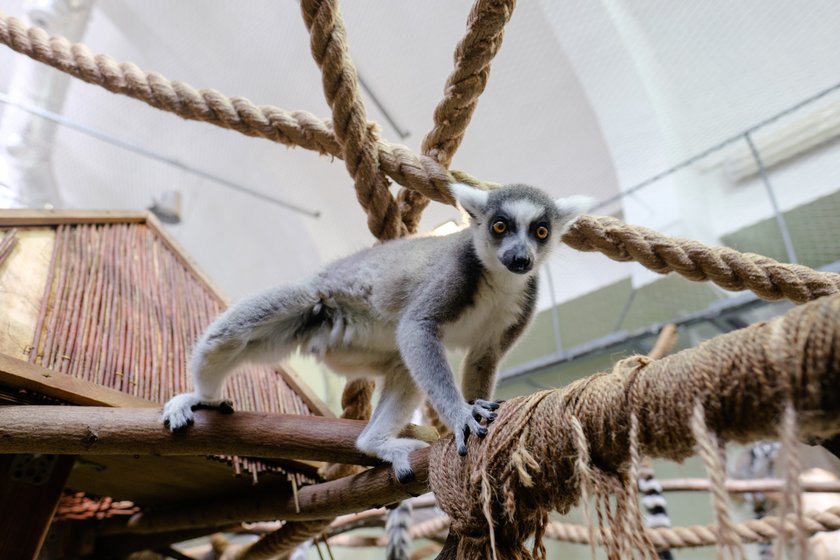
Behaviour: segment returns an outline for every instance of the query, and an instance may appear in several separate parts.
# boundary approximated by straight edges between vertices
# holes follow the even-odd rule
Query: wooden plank
[[[55,229],[39,227],[17,230],[18,244],[0,268],[0,347],[0,352],[22,359],[28,358],[36,326],[55,240]]]
[[[77,405],[143,408],[160,408],[158,403],[132,396],[125,393],[46,368],[0,353],[0,384],[33,391]]]
[[[116,500],[128,500],[144,508],[162,508],[215,496],[222,499],[232,495],[239,495],[254,488],[278,494],[292,494],[292,488],[285,473],[268,471],[259,474],[256,484],[251,473],[243,471],[241,475],[235,475],[232,466],[226,461],[211,457],[175,456],[128,456],[80,455],[67,484],[68,488],[98,496],[108,496]],[[314,479],[312,469],[303,472]]]
[[[0,558],[19,559],[37,558],[67,479],[75,460],[74,456],[38,457],[30,457],[10,455],[1,455],[0,460],[0,526],[5,537],[0,539]],[[35,476],[27,472],[30,464]]]
[[[66,224],[97,224],[120,223],[145,223],[148,215],[148,211],[124,210],[67,210],[63,209],[49,210],[17,209],[2,209],[0,213],[0,227],[51,226]]]
[[[133,517],[129,523],[115,523],[102,526],[102,534],[137,533],[152,533],[202,527],[210,527],[237,521],[290,520],[303,520],[326,519],[394,503],[428,491],[428,467],[430,447],[413,452],[410,458],[416,477],[414,483],[402,484],[397,481],[389,464],[367,470],[355,475],[328,482],[307,486],[300,489],[296,501],[294,496],[273,493],[257,489],[224,499],[193,502],[183,506],[166,510],[142,512]]]
[[[356,450],[355,442],[367,423],[358,420],[247,412],[224,414],[217,411],[196,410],[194,426],[173,434],[162,426],[158,410],[148,409],[54,406],[2,406],[0,410],[0,453],[43,453],[103,455],[229,455],[266,458],[303,459],[376,466],[382,461]],[[432,442],[438,439],[434,428],[411,425],[401,432],[401,436]]]
[[[292,369],[288,365],[284,365],[276,369],[277,372],[292,390],[296,392],[313,413],[329,418],[336,418],[335,414],[328,406],[302,378]]]

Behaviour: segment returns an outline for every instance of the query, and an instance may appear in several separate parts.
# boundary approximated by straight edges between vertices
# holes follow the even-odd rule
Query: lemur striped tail
[[[671,527],[671,521],[667,513],[666,502],[661,485],[655,477],[651,468],[647,467],[642,469],[642,471],[638,481],[639,489],[641,496],[640,500],[645,512],[645,517],[646,525],[650,528],[654,528]],[[673,560],[674,557],[670,549],[662,549],[657,552],[660,559],[665,560]]]
[[[409,501],[404,501],[399,503],[396,507],[388,512],[386,523],[386,533],[387,537],[386,554],[386,560],[409,560],[411,543],[410,529],[411,521],[412,507]]]

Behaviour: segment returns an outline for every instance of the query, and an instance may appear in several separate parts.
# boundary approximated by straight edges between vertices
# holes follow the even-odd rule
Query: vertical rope
[[[342,148],[346,168],[354,180],[358,201],[368,214],[368,228],[380,240],[396,238],[404,235],[407,231],[401,220],[399,208],[389,190],[389,183],[379,165],[378,135],[374,126],[368,123],[365,108],[360,95],[356,69],[349,55],[345,27],[336,0],[302,0],[301,5],[304,21],[309,32],[312,55],[321,70],[325,97],[332,111],[335,136]]]
[[[491,63],[502,44],[505,26],[510,19],[516,4],[515,0],[476,0],[468,16],[466,33],[456,46],[454,57],[454,67],[444,86],[444,96],[434,111],[434,125],[424,138],[422,145],[423,154],[432,157],[447,169],[460,144],[477,105],[478,99],[485,89],[489,76]],[[421,214],[430,200],[418,192],[403,188],[397,196],[405,224],[409,231],[416,231]]]

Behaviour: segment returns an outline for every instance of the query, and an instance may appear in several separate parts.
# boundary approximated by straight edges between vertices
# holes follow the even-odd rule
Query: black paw
[[[164,420],[163,424],[166,429],[170,429],[171,433],[178,433],[185,432],[190,426],[194,425],[194,419],[189,417],[184,424],[176,428],[170,428],[170,423],[169,419]]]
[[[398,482],[402,484],[407,484],[416,481],[416,474],[413,469],[409,469],[405,471],[400,471],[396,473]]]
[[[224,400],[219,404],[218,409],[221,413],[226,414],[233,414],[234,412],[233,404],[231,400]]]
[[[233,404],[231,400],[225,400],[215,405],[208,404],[204,403],[200,403],[191,407],[193,411],[198,410],[216,410],[224,414],[230,414],[234,413]],[[194,422],[190,419],[189,424],[191,424]]]

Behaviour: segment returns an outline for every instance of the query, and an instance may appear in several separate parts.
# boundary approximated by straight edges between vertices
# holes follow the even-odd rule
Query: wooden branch
[[[678,328],[675,324],[671,323],[664,326],[660,332],[658,337],[653,347],[647,356],[653,359],[660,359],[671,353],[679,338],[679,332]]]
[[[395,478],[391,465],[383,465],[352,476],[304,487],[298,491],[299,510],[293,496],[287,494],[268,493],[256,487],[253,491],[230,498],[201,503],[193,502],[185,506],[168,510],[143,512],[134,516],[127,524],[123,522],[103,524],[102,534],[143,533],[153,533],[201,527],[208,527],[239,521],[256,521],[280,519],[289,520],[304,520],[325,519],[391,504],[428,491],[428,469],[430,449],[424,448],[411,454],[411,463],[416,475],[415,482],[401,485]]]
[[[173,435],[161,423],[159,409],[141,409],[53,406],[0,406],[0,453],[37,453],[103,455],[233,455],[264,458],[303,459],[377,466],[381,461],[357,450],[354,442],[367,423],[361,421],[320,417],[243,412],[228,415],[215,411],[196,411],[195,425]],[[429,427],[409,426],[403,435],[429,442],[438,439],[435,431]]]
[[[749,480],[727,479],[725,483],[726,492],[733,493],[764,492],[765,493],[786,491],[784,481],[780,479],[757,479]],[[709,480],[700,478],[660,479],[663,492],[682,492],[709,491],[711,487]],[[840,492],[840,481],[812,481],[802,480],[798,483],[803,492],[815,492],[836,493]]]

